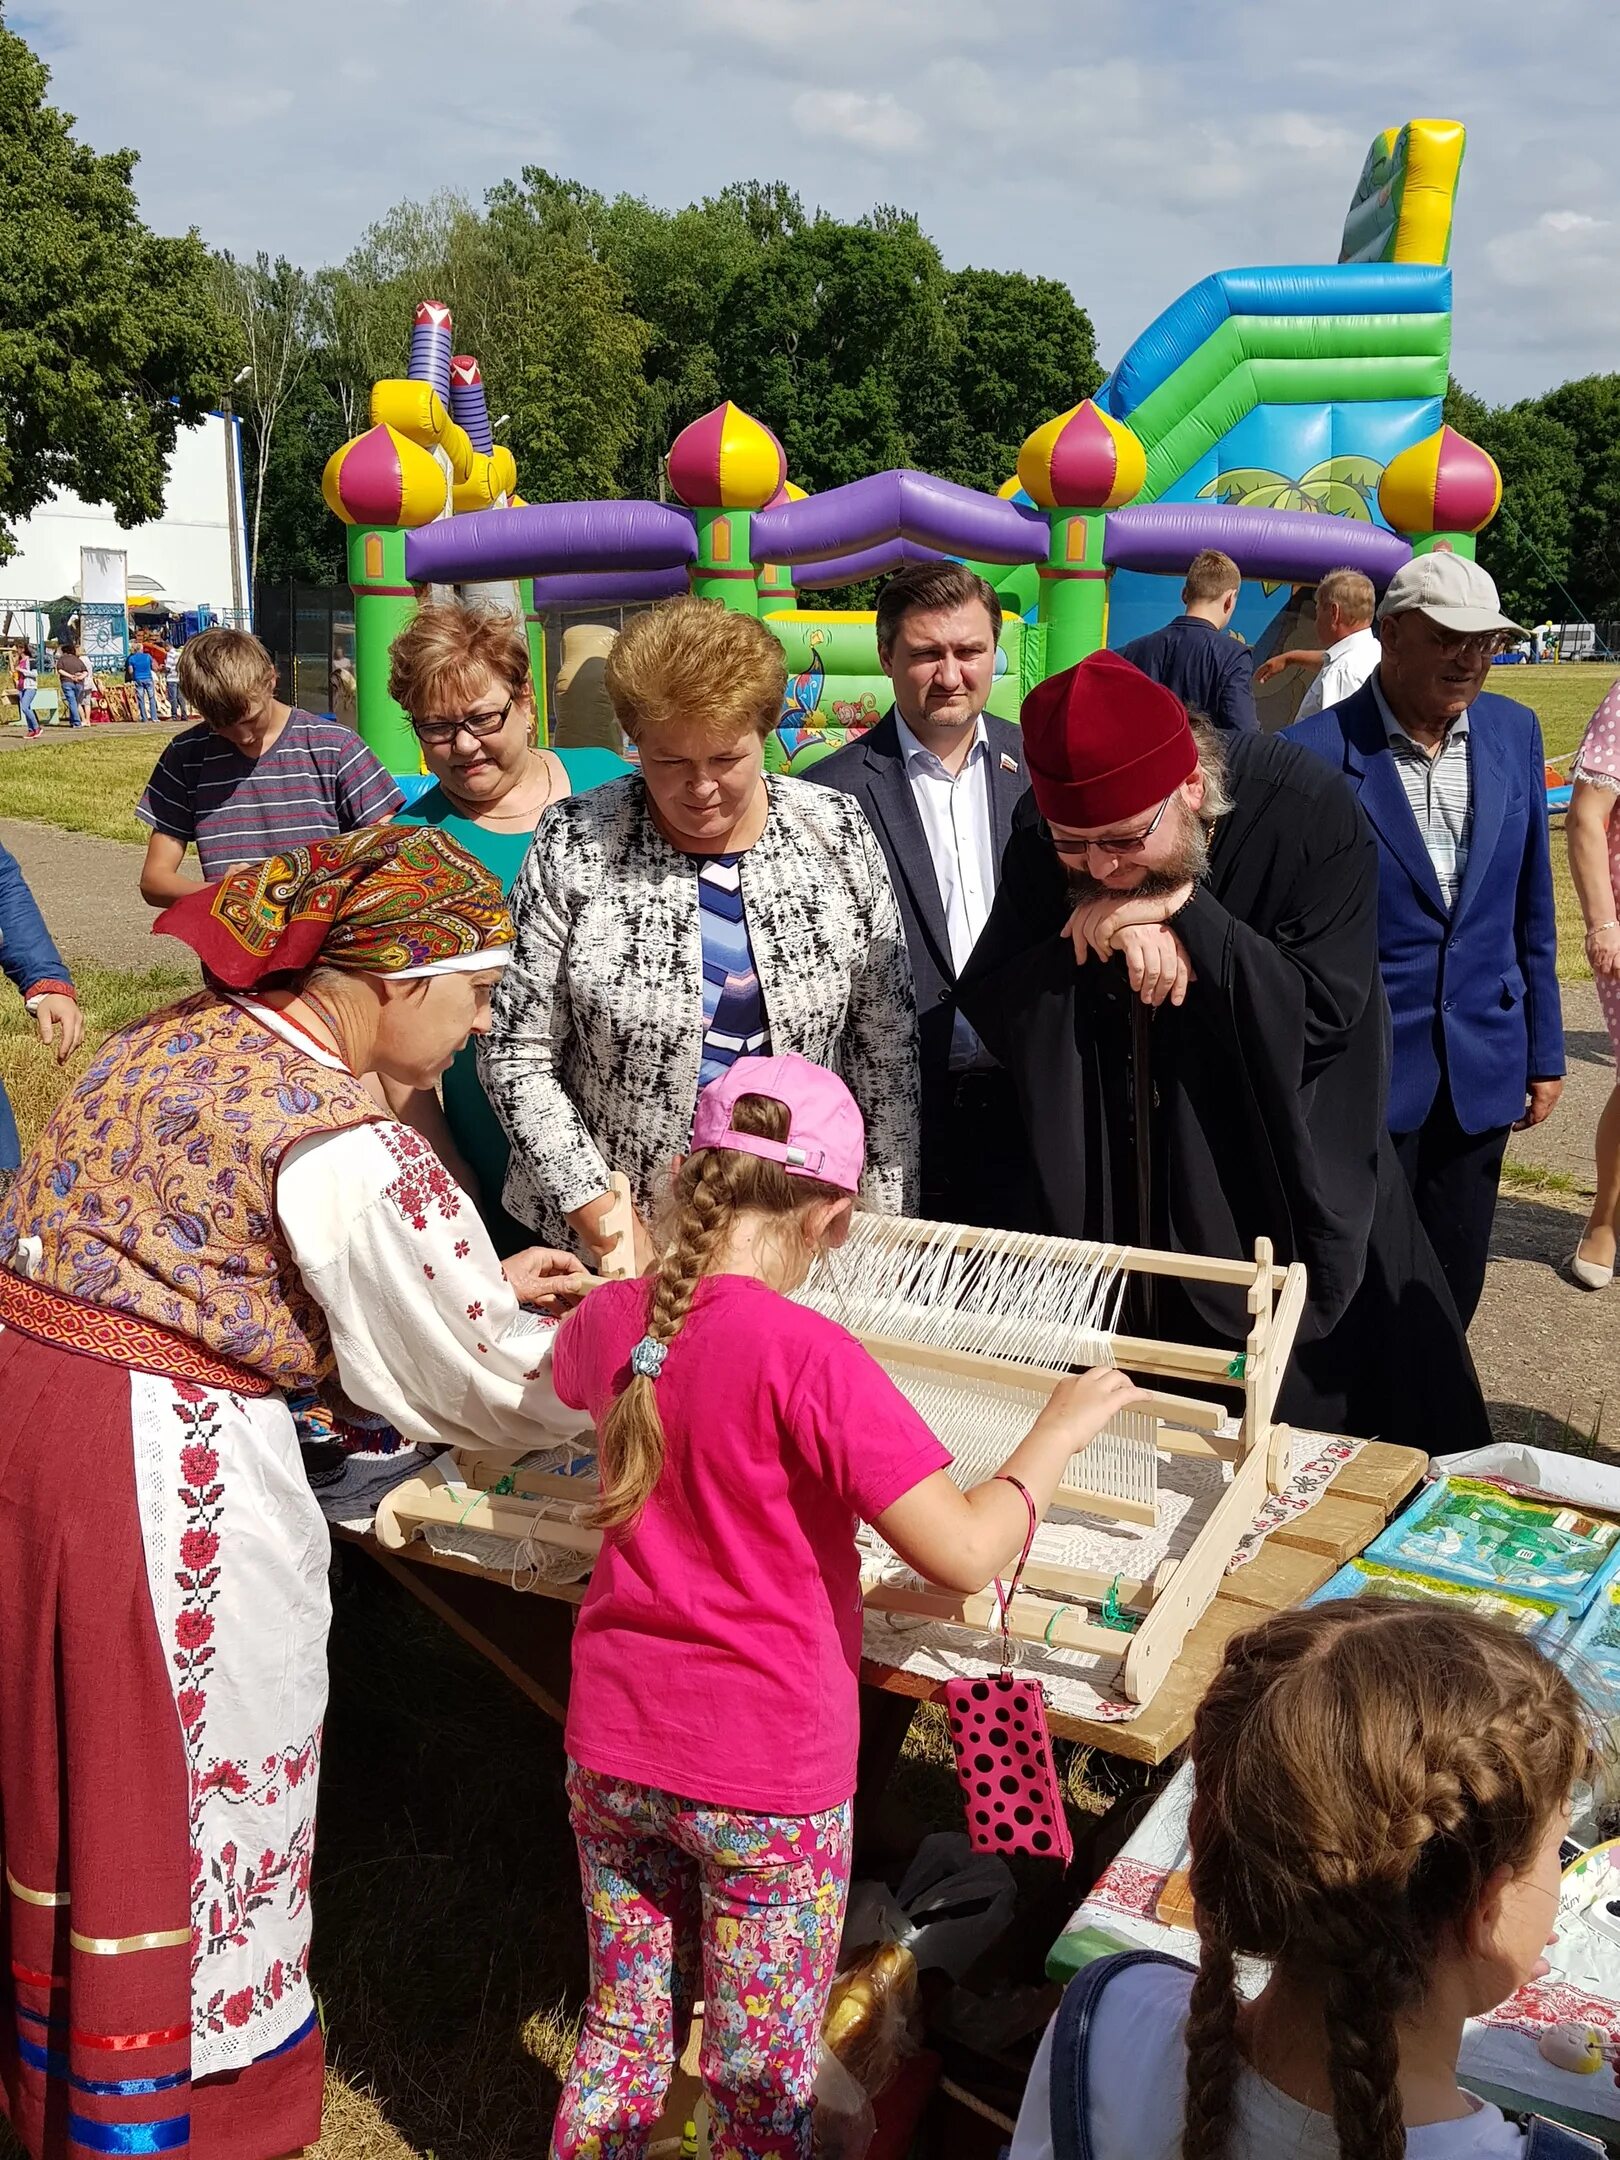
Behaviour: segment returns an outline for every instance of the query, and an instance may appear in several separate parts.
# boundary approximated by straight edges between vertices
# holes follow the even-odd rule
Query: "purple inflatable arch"
[[[1338,515],[1207,503],[1172,502],[1121,508],[1107,515],[1103,558],[1110,568],[1181,576],[1200,549],[1217,548],[1230,555],[1244,576],[1302,584],[1313,583],[1338,566],[1362,571],[1380,591],[1411,555],[1410,542],[1383,528]]]
[[[683,568],[620,572],[566,573],[537,577],[533,580],[533,605],[537,612],[550,608],[568,611],[611,607],[663,600],[689,591],[689,577]]]
[[[405,542],[406,576],[413,584],[486,582],[552,574],[619,573],[681,568],[696,555],[695,529],[688,513],[676,507],[637,500],[537,504],[465,513],[408,531]]]
[[[841,562],[840,577],[821,582],[842,582],[903,560],[949,555],[1009,564],[1043,560],[1049,545],[1047,522],[1038,512],[928,474],[903,469],[878,475],[755,514],[750,531],[753,561],[795,568]],[[847,565],[889,547],[896,541],[911,543],[915,553],[853,571]]]
[[[891,572],[910,562],[941,560],[943,551],[901,538],[895,538],[848,554],[827,558],[794,568],[794,585],[800,590],[832,587]]]

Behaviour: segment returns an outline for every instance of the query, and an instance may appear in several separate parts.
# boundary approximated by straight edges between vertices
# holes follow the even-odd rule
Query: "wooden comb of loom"
[[[818,1264],[799,1299],[852,1329],[952,1452],[954,1474],[967,1486],[992,1473],[1025,1433],[1057,1382],[1079,1366],[1109,1362],[1158,1387],[1071,1461],[1051,1511],[1144,1525],[1156,1521],[1159,1454],[1193,1455],[1231,1465],[1231,1475],[1184,1553],[1140,1581],[1035,1561],[1010,1619],[1013,1635],[1106,1658],[1116,1670],[1101,1674],[1133,1702],[1149,1701],[1218,1588],[1228,1562],[1266,1497],[1288,1482],[1290,1438],[1273,1413],[1305,1298],[1304,1268],[1274,1266],[1269,1241],[1259,1241],[1252,1263],[856,1213],[846,1246]],[[514,1578],[522,1554],[547,1545],[594,1557],[601,1535],[568,1516],[592,1490],[588,1479],[527,1470],[512,1453],[457,1451],[450,1481],[438,1466],[394,1489],[377,1513],[377,1537],[394,1550],[418,1534],[472,1533],[482,1572]],[[1225,1285],[1245,1296],[1250,1326],[1243,1351],[1119,1334],[1116,1325],[1126,1280],[1132,1273]],[[868,1608],[989,1632],[1001,1624],[996,1598],[882,1580],[870,1570],[862,1583]],[[1242,1395],[1240,1411],[1183,1389],[1203,1385]]]

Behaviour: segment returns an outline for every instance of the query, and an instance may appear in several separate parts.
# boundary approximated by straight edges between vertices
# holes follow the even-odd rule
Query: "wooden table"
[[[1050,1712],[1051,1731],[1144,1764],[1157,1765],[1182,1744],[1229,1637],[1267,1612],[1295,1606],[1371,1542],[1424,1474],[1428,1460],[1420,1451],[1369,1442],[1305,1513],[1270,1535],[1253,1561],[1226,1579],[1224,1588],[1193,1631],[1155,1699],[1131,1722],[1110,1725]],[[371,1537],[337,1533],[368,1551],[377,1564],[487,1659],[547,1715],[561,1722],[566,1708],[573,1615],[586,1584],[538,1583],[529,1594],[417,1539],[398,1554],[384,1552]],[[868,1661],[862,1665],[863,1682],[911,1704],[939,1696],[940,1683]],[[902,1738],[906,1714],[897,1700]]]

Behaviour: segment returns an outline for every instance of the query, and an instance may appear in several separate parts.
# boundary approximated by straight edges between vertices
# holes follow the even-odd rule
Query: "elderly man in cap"
[[[1300,1425],[1458,1447],[1484,1442],[1485,1416],[1462,1330],[1384,1131],[1387,1026],[1376,961],[1377,850],[1345,782],[1296,746],[1270,736],[1220,734],[1117,654],[1102,652],[1037,687],[1022,707],[1030,786],[1004,858],[997,900],[959,992],[962,1011],[1013,1078],[1035,1162],[1047,1228],[1063,1233],[1239,1258],[1262,1236],[1308,1271],[1308,1304],[1282,1411]],[[1240,1345],[1247,1320],[1230,1290],[1163,1280],[1156,1287],[1155,1330]]]
[[[1542,742],[1536,716],[1518,702],[1483,691],[1494,653],[1505,638],[1525,634],[1502,613],[1494,583],[1477,565],[1445,550],[1413,558],[1391,581],[1379,612],[1380,663],[1357,694],[1286,732],[1345,775],[1379,843],[1379,959],[1395,1027],[1389,1123],[1400,1161],[1466,1326],[1482,1293],[1500,1171],[1509,1131],[1542,1122],[1559,1098],[1564,1061]]]

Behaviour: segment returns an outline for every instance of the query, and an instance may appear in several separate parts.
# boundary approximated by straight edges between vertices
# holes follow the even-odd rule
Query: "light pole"
[[[221,413],[224,420],[227,516],[230,555],[233,613],[240,620],[244,613],[244,581],[242,551],[241,513],[245,512],[240,489],[240,462],[237,451],[232,391],[254,375],[254,368],[248,364],[239,370],[221,397]]]

